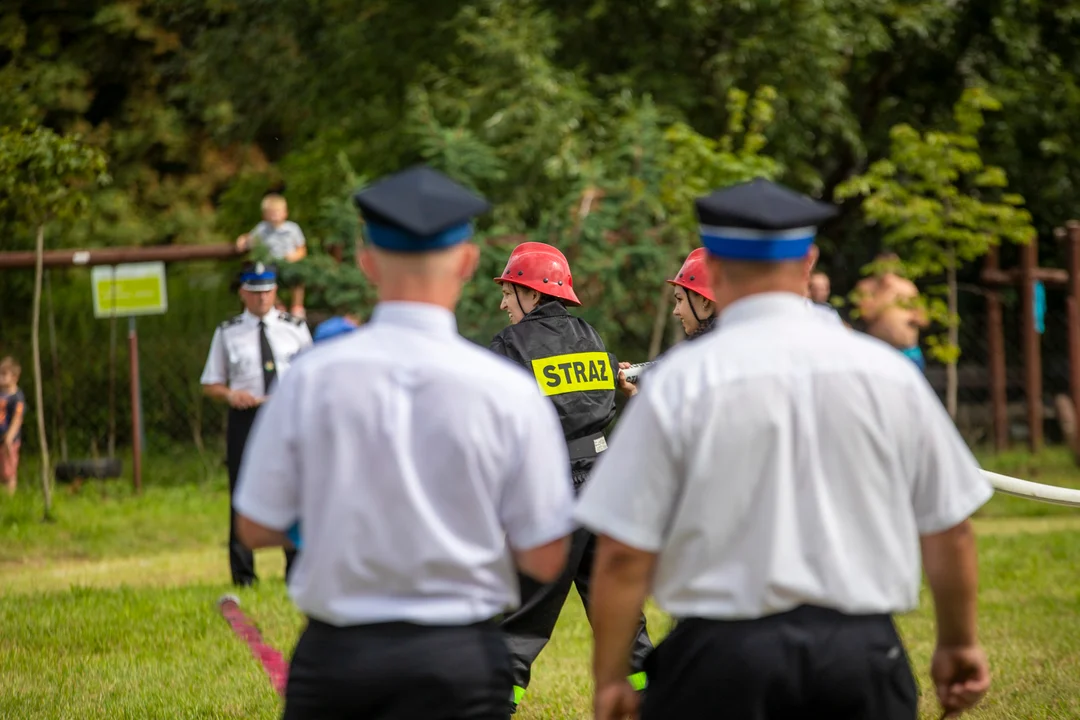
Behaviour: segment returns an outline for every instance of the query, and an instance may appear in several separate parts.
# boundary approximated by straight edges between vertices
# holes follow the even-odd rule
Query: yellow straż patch
[[[609,356],[603,352],[586,352],[553,356],[532,360],[532,367],[535,377],[542,392],[548,396],[580,391],[611,390],[615,389],[615,374],[611,366]]]

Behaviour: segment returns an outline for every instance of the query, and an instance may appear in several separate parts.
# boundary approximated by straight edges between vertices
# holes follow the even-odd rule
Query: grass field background
[[[278,718],[281,705],[260,667],[215,610],[214,602],[230,588],[225,547],[228,500],[224,471],[218,459],[212,462],[193,454],[148,458],[144,494],[135,498],[124,483],[88,484],[75,495],[59,488],[54,522],[41,522],[41,497],[32,487],[33,467],[25,466],[16,497],[0,497],[0,718]],[[972,719],[1080,718],[1080,511],[997,495],[978,515],[981,582],[980,625],[994,673],[994,688]],[[591,683],[588,672],[592,638],[579,599],[572,595],[552,643],[536,664],[532,686],[517,717],[523,720],[589,717]],[[281,551],[256,553],[261,586],[236,592],[271,644],[289,653],[304,622],[285,594]],[[981,458],[988,469],[1042,482],[1080,488],[1080,474],[1066,452],[1054,450],[1035,458],[1020,453]],[[921,687],[925,688],[934,621],[925,592],[921,610],[898,620]],[[666,617],[650,609],[651,635],[659,641],[667,629]],[[923,718],[937,718],[932,694],[923,689]]]

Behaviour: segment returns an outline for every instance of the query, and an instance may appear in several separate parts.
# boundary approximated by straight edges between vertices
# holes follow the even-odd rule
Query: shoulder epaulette
[[[282,320],[290,323],[296,326],[300,326],[304,324],[304,320],[287,312],[282,311],[280,314]]]
[[[242,321],[243,315],[239,314],[221,323],[219,326],[222,329],[238,324]]]

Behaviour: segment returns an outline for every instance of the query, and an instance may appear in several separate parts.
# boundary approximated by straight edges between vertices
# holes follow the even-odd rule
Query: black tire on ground
[[[118,458],[100,458],[98,459],[84,459],[58,463],[55,469],[55,478],[57,482],[72,482],[78,479],[88,479],[92,478],[103,479],[119,478],[122,474],[122,461]]]

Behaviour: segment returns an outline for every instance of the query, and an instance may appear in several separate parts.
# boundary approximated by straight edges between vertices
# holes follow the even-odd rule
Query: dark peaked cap
[[[780,231],[798,228],[814,227],[836,215],[839,211],[835,206],[821,202],[764,179],[760,179],[716,191],[694,201],[700,224],[717,227]]]
[[[473,217],[489,210],[491,206],[488,202],[434,169],[424,166],[417,166],[385,178],[354,195],[354,201],[362,213],[366,222],[404,231],[418,239],[427,238],[469,222]]]

